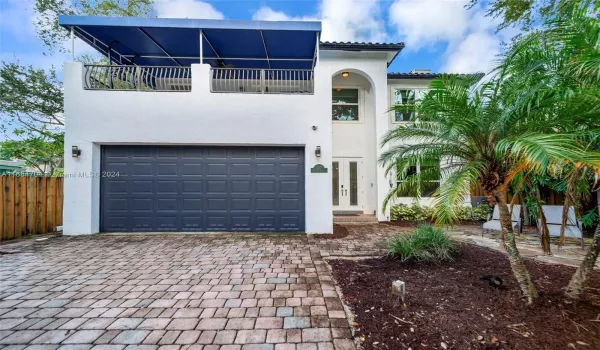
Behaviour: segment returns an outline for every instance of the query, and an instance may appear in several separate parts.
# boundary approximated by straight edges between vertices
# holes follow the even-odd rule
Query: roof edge
[[[435,79],[445,75],[454,76],[471,76],[475,75],[484,77],[484,73],[480,72],[470,73],[422,73],[400,72],[390,72],[386,74],[388,79]]]
[[[329,50],[352,51],[401,51],[405,46],[404,42],[394,43],[379,43],[357,42],[333,42],[325,41],[320,43],[319,48],[322,50]]]
[[[321,32],[322,28],[321,22],[317,21],[265,21],[241,20],[190,19],[178,18],[120,17],[92,16],[58,15],[58,21],[60,26],[67,28],[71,26],[105,26],[138,27],[177,28],[218,29],[249,30],[275,30],[308,31]]]

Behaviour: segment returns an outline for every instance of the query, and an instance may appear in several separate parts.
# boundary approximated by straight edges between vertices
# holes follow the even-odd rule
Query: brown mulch
[[[319,239],[336,239],[343,238],[347,237],[349,233],[346,227],[343,226],[338,224],[334,224],[333,227],[333,234],[314,234],[313,237]]]
[[[365,349],[444,349],[443,344],[449,349],[545,349],[600,349],[600,322],[590,321],[600,316],[600,272],[595,273],[580,303],[571,303],[563,297],[563,291],[575,269],[560,265],[552,265],[526,260],[526,264],[533,277],[541,297],[531,306],[527,306],[513,277],[506,256],[499,252],[468,244],[463,244],[460,255],[455,262],[430,265],[417,263],[411,264],[383,258],[358,261],[340,260],[330,261],[335,279],[341,288],[345,301],[353,310],[356,316],[356,336],[365,338],[362,343]],[[406,284],[406,309],[402,308],[397,298],[391,295],[391,283],[395,280],[403,280]],[[492,288],[488,282],[479,278],[486,275],[494,275],[502,278],[505,284],[499,289]]]

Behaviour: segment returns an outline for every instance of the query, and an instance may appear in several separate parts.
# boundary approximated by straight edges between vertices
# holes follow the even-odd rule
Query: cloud
[[[468,12],[464,7],[469,1],[437,0],[396,0],[391,5],[389,11],[389,21],[406,45],[406,50],[418,50],[425,47],[435,45],[441,42],[460,40],[468,29],[470,17]]]
[[[486,32],[475,32],[468,35],[446,54],[447,58],[442,70],[443,72],[456,73],[490,72],[493,67],[494,63],[500,53],[500,46],[501,42],[499,38]]]
[[[390,12],[389,20],[398,37],[406,43],[406,51],[416,51],[428,48],[445,48],[442,58],[444,62],[441,68],[441,72],[458,73],[488,72],[492,69],[502,49],[502,42],[511,38],[516,32],[509,29],[496,34],[498,21],[485,16],[486,10],[482,3],[468,10],[465,6],[470,2],[466,0],[395,0],[390,7]]]
[[[210,19],[223,19],[225,18],[224,14],[207,2],[192,0],[155,0],[154,7],[158,17],[171,18],[187,18]]]
[[[381,8],[378,0],[365,0],[353,2],[351,7],[346,0],[323,0],[319,5],[317,13],[309,16],[290,16],[283,12],[274,10],[268,7],[262,7],[253,15],[253,19],[257,20],[278,21],[322,21],[322,34],[321,39],[324,41],[359,41],[382,42],[387,38],[385,27],[385,23],[381,15]]]

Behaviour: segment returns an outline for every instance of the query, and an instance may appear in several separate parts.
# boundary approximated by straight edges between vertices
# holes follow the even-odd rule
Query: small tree
[[[58,15],[65,15],[111,16],[130,17],[147,17],[152,15],[154,0],[35,0],[34,7],[35,19],[33,20],[39,37],[47,47],[50,53],[56,50],[65,51],[63,44],[68,37],[68,32],[58,24]]]
[[[0,159],[10,160],[15,159],[25,160],[27,166],[35,169],[39,172],[45,174],[53,174],[55,169],[63,167],[63,161],[64,145],[62,133],[54,135],[51,139],[43,136],[31,137],[20,140],[8,140],[0,142]]]
[[[380,162],[386,166],[388,172],[397,169],[402,180],[391,192],[386,200],[411,188],[424,188],[415,184],[429,181],[428,174],[408,174],[408,169],[422,163],[440,162],[443,181],[433,197],[437,224],[450,224],[456,221],[456,207],[463,203],[470,190],[470,183],[480,183],[486,192],[493,197],[499,208],[502,231],[507,240],[505,244],[511,267],[524,295],[530,304],[538,295],[517,248],[510,213],[505,194],[505,183],[510,172],[518,168],[528,168],[539,173],[545,172],[546,166],[567,159],[582,159],[584,155],[575,135],[557,132],[545,133],[552,120],[547,119],[544,124],[538,120],[524,118],[519,109],[507,103],[512,94],[504,94],[504,89],[511,87],[510,80],[503,77],[498,77],[487,82],[481,82],[481,76],[444,76],[431,82],[430,90],[419,104],[396,107],[400,109],[414,109],[418,118],[409,124],[401,125],[387,134],[382,141],[382,147],[388,148],[380,156]]]

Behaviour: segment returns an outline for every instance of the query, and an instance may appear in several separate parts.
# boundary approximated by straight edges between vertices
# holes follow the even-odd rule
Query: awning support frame
[[[261,29],[260,34],[261,38],[265,52],[265,55],[269,69],[271,69],[271,67],[269,59],[268,50],[267,51],[266,45],[263,34],[263,32]]]
[[[143,34],[159,48],[164,54],[175,62],[178,66],[182,67],[182,65],[167,52],[164,48],[149,35],[146,31],[141,28],[138,27],[137,29]]]

